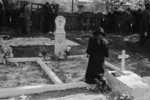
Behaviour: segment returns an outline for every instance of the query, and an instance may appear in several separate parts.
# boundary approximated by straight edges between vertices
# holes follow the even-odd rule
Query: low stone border
[[[41,60],[39,59],[35,61],[41,66],[41,67],[49,77],[55,84],[63,84],[63,83],[55,73]]]
[[[53,82],[55,84],[63,84],[63,83],[59,78],[41,59],[42,58],[35,57],[33,58],[10,58],[9,57],[8,62],[18,63],[16,62],[35,62],[41,66],[41,67],[48,76]],[[32,86],[26,86],[24,87],[10,88],[6,88],[0,89],[0,98],[14,96],[21,94],[27,94],[31,92],[32,93],[37,93],[39,91],[43,92],[42,91],[43,86],[41,89],[41,86],[34,86],[34,87]],[[49,86],[52,91],[51,85],[48,85],[43,87],[46,88],[46,87],[49,88]],[[52,87],[56,87],[53,85],[52,85]],[[32,87],[33,87],[33,91],[32,92]],[[38,90],[38,88],[40,89],[42,90]],[[34,91],[35,88],[36,91]],[[45,89],[44,93],[46,91]],[[55,89],[57,88],[53,88]]]
[[[49,77],[55,84],[48,85],[44,85],[30,86],[19,87],[13,88],[4,88],[0,89],[0,98],[4,98],[9,97],[18,96],[24,94],[26,95],[29,94],[41,93],[51,91],[56,91],[69,89],[78,88],[86,88],[84,87],[88,88],[90,86],[84,82],[79,82],[67,83],[63,83],[55,73],[40,59],[42,58],[38,58],[34,57],[35,58],[9,58],[8,61],[11,62],[17,63],[18,62],[31,62],[29,61],[37,62],[46,73]],[[105,62],[105,65],[110,68],[115,70],[119,70],[120,69],[115,66],[107,62]]]
[[[77,88],[82,88],[86,87],[87,84],[83,82],[76,82],[74,83],[57,84],[47,85],[29,86],[21,87],[12,88],[0,89],[0,98],[4,98],[8,97],[19,96],[23,94],[26,95],[30,94],[41,93],[51,91],[57,91],[70,89]]]
[[[51,69],[40,59],[42,58],[33,57],[35,58],[9,58],[8,61],[11,62],[17,63],[18,62],[35,62],[40,65],[40,66],[52,81],[56,84],[62,84],[63,83]]]

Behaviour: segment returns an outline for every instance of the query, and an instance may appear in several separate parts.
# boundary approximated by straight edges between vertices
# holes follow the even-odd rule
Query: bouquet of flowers
[[[131,96],[127,93],[121,93],[117,91],[115,91],[111,92],[108,96],[109,100],[133,100],[133,97]]]

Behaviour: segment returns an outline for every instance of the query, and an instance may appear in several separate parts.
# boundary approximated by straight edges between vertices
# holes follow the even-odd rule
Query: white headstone
[[[119,55],[118,58],[121,59],[121,70],[124,71],[125,69],[125,59],[130,57],[128,56],[130,55],[127,55],[125,50],[122,50],[122,55]]]
[[[56,27],[55,36],[55,54],[57,57],[61,57],[65,55],[64,54],[67,44],[66,46],[66,36],[65,27],[66,19],[62,16],[57,16],[55,20]]]

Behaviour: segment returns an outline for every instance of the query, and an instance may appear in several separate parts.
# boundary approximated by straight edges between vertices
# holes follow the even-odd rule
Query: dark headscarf
[[[103,35],[101,36],[105,37],[106,35],[104,32],[103,28],[101,27],[97,29],[96,29],[93,34],[95,36]]]

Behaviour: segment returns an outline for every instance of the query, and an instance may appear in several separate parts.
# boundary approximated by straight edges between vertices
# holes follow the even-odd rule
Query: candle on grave
[[[130,57],[128,56],[130,55],[126,54],[126,51],[124,50],[122,50],[122,55],[119,55],[118,58],[121,59],[121,71],[124,71],[125,69],[125,59]]]

